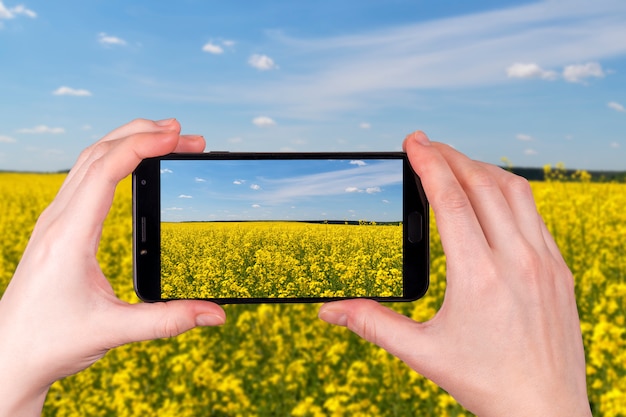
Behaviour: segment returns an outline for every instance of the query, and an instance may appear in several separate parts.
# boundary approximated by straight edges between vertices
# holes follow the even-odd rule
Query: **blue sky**
[[[402,221],[402,186],[403,160],[348,159],[348,160],[266,160],[161,161],[161,221],[272,220],[333,220]]]
[[[204,134],[211,150],[250,151],[398,151],[405,134],[422,128],[432,139],[447,142],[476,159],[499,164],[504,156],[515,166],[540,166],[562,162],[569,168],[626,170],[626,0],[471,1],[381,0],[296,2],[287,0],[223,2],[207,1],[73,1],[0,0],[0,169],[55,170],[70,168],[81,150],[112,129],[137,117],[156,119],[177,117],[186,133]]]

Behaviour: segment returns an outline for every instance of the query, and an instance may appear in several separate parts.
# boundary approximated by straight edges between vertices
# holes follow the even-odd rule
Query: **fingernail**
[[[225,317],[219,315],[207,313],[208,314],[201,314],[196,317],[195,321],[197,326],[217,326],[221,325],[225,323]]]
[[[170,124],[176,119],[174,118],[170,118],[168,119],[164,119],[156,121],[155,122],[157,125],[162,127]]]
[[[339,311],[331,309],[325,309],[320,311],[318,317],[322,320],[328,323],[340,326],[346,326],[348,320],[347,316],[343,311]]]
[[[203,135],[187,134],[185,135],[180,135],[180,137],[186,140],[199,140],[204,139],[204,137]]]
[[[415,141],[424,146],[428,146],[431,144],[430,141],[424,132],[420,131],[417,131],[410,134],[409,137],[412,137]]]

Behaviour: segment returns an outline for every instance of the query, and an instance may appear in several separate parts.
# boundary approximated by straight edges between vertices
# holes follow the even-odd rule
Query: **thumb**
[[[218,305],[212,302],[196,300],[175,300],[166,302],[129,304],[117,311],[117,320],[111,321],[117,328],[111,333],[119,335],[119,340],[113,341],[117,346],[132,342],[173,337],[181,334],[198,326],[218,326],[225,323],[226,317],[224,310]]]
[[[364,339],[377,345],[402,360],[418,372],[423,373],[420,364],[428,361],[429,355],[430,338],[426,334],[425,326],[380,304],[375,301],[367,299],[354,299],[327,303],[321,306],[318,317],[329,323],[346,327]]]

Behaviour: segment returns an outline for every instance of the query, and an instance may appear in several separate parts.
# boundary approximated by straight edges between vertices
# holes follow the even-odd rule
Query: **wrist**
[[[499,417],[505,415],[509,417],[546,416],[544,417],[593,417],[586,393],[574,396],[570,395],[566,395],[556,396],[548,398],[540,395],[531,395],[518,398],[519,401],[514,400],[501,403],[501,407],[493,405],[485,409],[485,412],[476,414],[485,417]]]
[[[21,359],[18,359],[18,355],[11,349],[4,346],[0,342],[0,417],[21,417],[40,416],[42,412],[43,407],[50,385],[39,383],[32,378],[33,374],[33,370],[28,368],[28,363]]]
[[[585,374],[575,381],[570,380],[552,384],[530,383],[530,381],[517,380],[512,384],[501,383],[481,391],[472,391],[471,386],[462,393],[471,395],[458,395],[457,401],[468,410],[481,417],[498,417],[502,416],[513,417],[541,416],[550,417],[593,417],[587,394]],[[518,388],[511,393],[511,387]]]
[[[33,390],[32,387],[26,387],[18,386],[15,381],[2,374],[0,369],[0,398],[3,398],[0,402],[0,417],[30,417],[41,416],[44,404],[48,391],[48,387]]]

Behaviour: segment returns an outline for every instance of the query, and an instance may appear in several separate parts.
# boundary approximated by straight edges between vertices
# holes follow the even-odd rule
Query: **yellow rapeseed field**
[[[252,298],[339,297],[402,297],[402,225],[378,225],[366,223],[358,225],[302,223],[298,222],[193,222],[189,223],[162,223],[161,228],[161,260],[162,298]]]
[[[177,338],[133,344],[114,350],[88,370],[54,384],[45,405],[44,416],[400,416],[415,415],[438,416],[470,416],[450,396],[382,350],[361,340],[345,329],[333,327],[317,320],[317,304],[226,306],[227,324],[219,328],[195,329]],[[590,399],[596,416],[626,416],[626,209],[626,184],[542,182],[532,184],[540,211],[574,273],[586,353]],[[0,244],[0,295],[10,279],[39,213],[51,201],[63,180],[63,175],[29,174],[0,174],[0,228],[3,238]],[[121,299],[137,302],[132,286],[130,181],[122,182],[105,228],[99,257],[103,269]],[[434,315],[442,300],[445,287],[445,261],[435,227],[431,223],[431,286],[427,295],[417,302],[392,304],[393,308],[417,320],[426,320]],[[263,266],[268,273],[274,264],[270,262]]]

